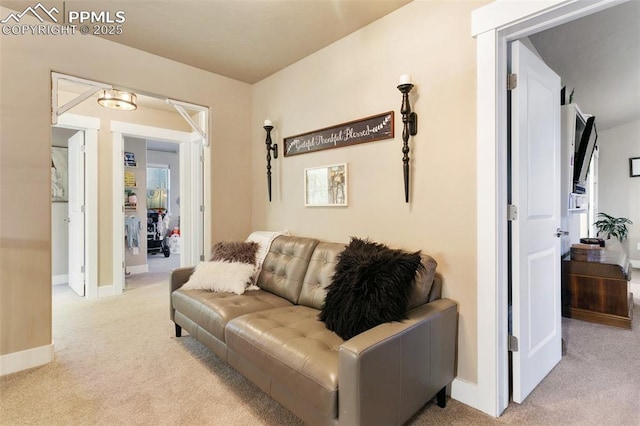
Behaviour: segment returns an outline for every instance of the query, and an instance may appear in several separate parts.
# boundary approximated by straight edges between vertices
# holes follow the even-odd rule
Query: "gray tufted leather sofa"
[[[317,319],[340,252],[345,248],[345,244],[325,242],[303,237],[279,236],[274,240],[266,257],[257,283],[261,290],[246,291],[243,295],[195,290],[180,290],[194,268],[178,268],[171,273],[170,315],[175,324],[177,338],[185,330],[307,424],[318,425],[399,425],[405,422],[435,396],[439,405],[444,408],[446,386],[453,381],[457,330],[457,303],[440,297],[441,281],[435,274],[436,263],[431,257],[423,255],[426,272],[417,275],[406,321],[382,324],[345,341],[329,330]]]

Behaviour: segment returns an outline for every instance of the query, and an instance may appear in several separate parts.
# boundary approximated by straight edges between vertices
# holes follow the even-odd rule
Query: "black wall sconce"
[[[400,76],[399,84],[397,87],[402,94],[402,102],[400,111],[402,115],[403,127],[402,140],[403,138],[403,146],[402,150],[403,154],[403,164],[404,184],[405,202],[409,203],[409,157],[408,155],[410,150],[408,142],[409,140],[409,136],[415,136],[417,133],[417,125],[418,119],[416,113],[411,111],[411,108],[409,100],[409,93],[413,88],[414,86],[411,82],[411,76],[408,74],[404,74]]]
[[[271,202],[272,198],[272,192],[271,188],[272,186],[271,171],[271,153],[273,150],[273,158],[276,159],[278,158],[278,148],[276,143],[272,143],[271,134],[272,129],[274,128],[272,122],[269,120],[265,120],[263,128],[265,129],[266,133],[266,148],[267,152],[266,156],[267,166],[267,180],[269,201]]]

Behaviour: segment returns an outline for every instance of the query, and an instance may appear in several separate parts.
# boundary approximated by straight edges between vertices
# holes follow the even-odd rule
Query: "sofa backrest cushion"
[[[425,303],[431,301],[430,296],[431,291],[434,281],[436,271],[437,263],[431,256],[421,253],[422,262],[423,268],[419,268],[416,273],[416,278],[409,297],[408,309],[412,309]]]
[[[284,298],[294,303],[298,303],[304,277],[312,254],[319,241],[311,238],[288,236],[281,235],[275,238],[271,244],[269,252],[265,257],[257,283],[258,287]]]
[[[327,291],[326,287],[331,284],[339,254],[344,250],[345,244],[340,243],[320,242],[316,247],[311,258],[304,280],[298,304],[318,309],[322,309]]]

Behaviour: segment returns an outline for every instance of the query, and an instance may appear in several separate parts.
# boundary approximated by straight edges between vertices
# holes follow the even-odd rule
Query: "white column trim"
[[[107,295],[117,295],[122,293],[124,289],[124,224],[124,179],[115,177],[124,176],[124,168],[123,151],[124,143],[122,133],[115,131],[112,123],[112,180],[113,184],[112,203],[113,208],[112,213],[112,258],[113,262],[112,267],[112,284]],[[102,297],[105,292],[105,288],[99,286],[99,292],[98,297]]]

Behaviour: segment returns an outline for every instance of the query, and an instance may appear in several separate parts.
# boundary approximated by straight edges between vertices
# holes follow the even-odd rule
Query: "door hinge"
[[[202,204],[200,207],[200,212],[204,212],[204,207]]]
[[[83,204],[81,207],[81,212],[84,213],[85,213],[85,207]]]
[[[80,149],[83,154],[86,154],[86,147],[84,144],[80,146]]]
[[[518,338],[512,335],[509,335],[508,338],[508,351],[513,352],[518,352]]]
[[[518,214],[517,210],[517,206],[510,204],[507,207],[507,219],[508,221],[512,221],[517,220],[517,216]]]
[[[84,273],[85,273],[85,266],[83,266],[85,265],[81,266],[81,271],[79,272]]]
[[[122,261],[122,269],[125,269],[125,263],[126,262]]]
[[[517,74],[513,73],[512,74],[508,74],[507,81],[507,90],[512,90],[516,88],[517,88]]]
[[[205,261],[205,256],[204,255],[200,255],[200,261]]]

